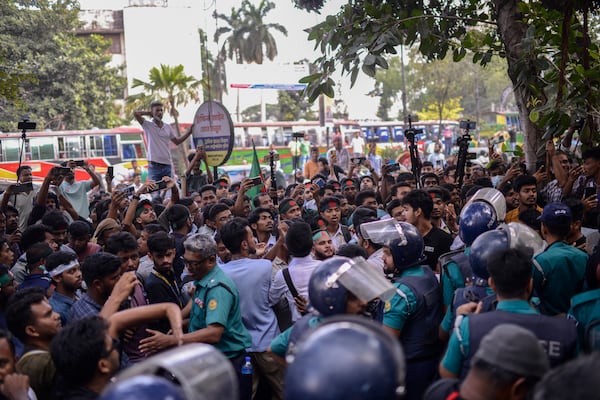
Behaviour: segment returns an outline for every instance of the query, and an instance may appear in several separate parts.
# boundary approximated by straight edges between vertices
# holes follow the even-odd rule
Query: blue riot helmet
[[[177,387],[183,395],[179,397],[173,397],[172,400],[187,399],[201,400],[224,399],[237,399],[239,395],[236,371],[224,354],[211,345],[200,343],[193,343],[166,351],[151,357],[124,370],[116,377],[116,381],[107,390],[108,394],[111,387],[120,388],[126,388],[141,384],[133,379],[140,376],[145,376],[155,383],[168,387],[164,382],[171,383]],[[156,393],[149,392],[148,397],[143,397],[141,388],[136,397],[108,397],[102,400],[144,400],[164,399],[158,396],[158,388]],[[117,391],[113,393],[130,393]],[[138,386],[142,388],[146,386]]]
[[[172,382],[165,378],[157,376],[141,375],[117,382],[106,389],[99,398],[99,400],[187,400],[182,389]]]
[[[503,222],[505,218],[506,214],[506,201],[504,196],[499,190],[492,188],[483,188],[478,190],[464,206],[461,212],[460,218],[462,218],[463,214],[470,204],[478,202],[483,202],[491,206],[495,213],[498,222]]]
[[[394,270],[400,271],[419,264],[423,262],[426,258],[423,253],[424,247],[423,239],[417,229],[411,224],[404,222],[399,222],[394,219],[390,218],[388,219],[366,223],[360,226],[361,232],[361,236],[366,239],[370,239],[373,243],[377,243],[389,248],[393,257],[394,265]]]
[[[347,296],[349,292],[365,303],[377,298],[387,301],[395,294],[395,287],[378,271],[362,257],[350,258],[336,256],[322,262],[312,273],[309,281],[308,288],[310,303],[321,315],[326,316],[345,313]]]
[[[477,201],[469,204],[463,208],[459,222],[459,229],[458,234],[462,241],[466,246],[470,246],[477,237],[483,233],[495,229],[498,225],[498,221],[495,209],[488,203],[483,201],[482,201]]]
[[[321,325],[300,338],[294,358],[290,362],[286,371],[284,396],[287,400],[356,399],[373,399],[388,400],[396,399],[404,392],[405,369],[404,356],[399,341],[383,329],[381,325],[359,316],[342,315],[325,319]]]
[[[542,251],[544,246],[542,238],[531,228],[521,223],[513,222],[512,223],[500,225],[496,230],[485,232],[476,238],[472,244],[469,259],[475,277],[485,280],[489,279],[489,273],[487,269],[487,261],[490,255],[499,251],[507,249],[518,249],[522,251],[530,257]]]

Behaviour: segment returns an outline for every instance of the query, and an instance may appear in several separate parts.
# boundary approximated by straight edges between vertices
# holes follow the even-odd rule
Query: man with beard
[[[231,261],[221,266],[222,270],[231,278],[239,291],[242,320],[252,339],[252,346],[248,348],[256,374],[253,374],[253,385],[255,394],[259,381],[264,379],[270,388],[274,399],[283,399],[282,387],[284,370],[266,353],[269,344],[279,333],[276,316],[269,304],[269,291],[271,284],[272,265],[268,260],[250,259],[250,255],[256,253],[253,235],[247,221],[241,218],[235,218],[223,226],[220,233],[223,242],[231,254]]]
[[[134,118],[139,122],[143,129],[147,139],[148,161],[148,178],[154,181],[159,181],[165,176],[172,177],[172,157],[169,149],[170,141],[177,146],[185,142],[192,133],[193,127],[193,123],[182,136],[178,137],[171,126],[162,122],[164,111],[163,104],[159,101],[152,101],[149,111],[138,110],[134,112]],[[152,120],[147,120],[144,116],[151,116]]]
[[[73,305],[79,298],[78,293],[82,286],[82,274],[80,269],[80,265],[75,254],[61,251],[58,251],[48,256],[46,260],[45,267],[53,281],[56,287],[49,299],[50,304],[55,312],[59,314],[61,318],[61,322],[63,326],[67,324],[69,313]]]
[[[543,210],[537,205],[537,183],[536,178],[530,175],[519,175],[514,182],[514,190],[518,193],[519,205],[514,209],[506,213],[505,223],[516,222],[520,221],[519,215],[525,211],[532,209],[537,210],[540,214]]]
[[[312,250],[313,258],[317,260],[322,261],[332,257],[335,253],[330,235],[326,230],[318,230],[313,233],[313,248]]]
[[[121,268],[121,260],[112,254],[100,252],[88,257],[81,267],[82,275],[87,287],[87,292],[72,306],[67,320],[72,321],[92,316],[99,315],[103,317],[110,317],[120,308],[122,303],[129,297],[137,281],[135,274],[130,272],[123,274]]]
[[[39,288],[30,288],[18,292],[10,299],[6,314],[7,324],[10,330],[25,346],[25,351],[17,363],[17,371],[28,376],[32,388],[36,394],[38,399],[43,400],[51,399],[56,376],[56,370],[49,352],[51,341],[61,328],[60,316],[52,308],[44,294]]]
[[[170,302],[176,304],[183,309],[183,298],[180,289],[181,277],[176,275],[173,269],[173,263],[176,253],[174,238],[165,232],[157,232],[149,237],[147,241],[148,254],[154,263],[153,271],[145,282],[145,287],[149,303],[153,304],[165,302]],[[165,333],[169,330],[168,322],[162,321],[153,325],[153,329]]]
[[[500,190],[504,196],[506,201],[506,206],[507,212],[517,208],[519,204],[519,200],[518,193],[514,190],[514,186],[511,182],[503,184],[499,187],[499,191]]]
[[[594,147],[583,152],[582,156],[583,160],[583,166],[579,168],[574,169],[570,174],[566,185],[563,189],[563,195],[566,196],[572,193],[578,198],[583,199],[587,211],[584,215],[583,227],[597,228],[598,206],[597,196],[598,192],[598,186],[600,182],[600,147]],[[583,171],[583,175],[576,178],[577,174]],[[568,189],[572,187],[572,191]]]
[[[63,196],[68,200],[81,218],[87,219],[89,216],[89,202],[87,192],[97,186],[101,186],[101,181],[97,174],[91,170],[86,160],[84,160],[82,168],[90,175],[91,180],[81,181],[75,181],[75,175],[73,171],[77,166],[73,160],[68,161],[68,167],[71,168],[71,172],[66,175],[59,187]]]
[[[233,365],[239,381],[240,399],[250,399],[252,394],[252,379],[250,374],[242,374],[242,366],[247,356],[246,349],[253,345],[253,340],[242,322],[239,290],[232,280],[216,263],[216,243],[209,235],[196,234],[189,237],[184,243],[185,251],[184,258],[191,276],[195,282],[195,289],[194,298],[191,302],[190,324],[188,333],[183,335],[183,344],[200,342],[211,344],[224,353]],[[176,336],[154,332],[153,336],[142,341],[141,350],[150,353],[176,346],[179,342]]]

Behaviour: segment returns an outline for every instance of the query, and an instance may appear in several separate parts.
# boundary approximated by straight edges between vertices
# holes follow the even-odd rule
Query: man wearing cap
[[[513,324],[502,324],[494,328],[483,339],[471,362],[471,368],[462,385],[458,379],[442,379],[430,387],[424,396],[424,400],[469,399],[520,399],[529,398],[536,384],[550,368],[548,360],[543,348],[536,337],[528,330]]]
[[[552,366],[559,365],[574,357],[577,349],[577,336],[575,324],[570,320],[549,317],[539,314],[528,301],[533,288],[531,262],[525,253],[516,249],[506,249],[493,252],[488,258],[489,285],[497,294],[498,303],[495,311],[465,316],[459,314],[445,355],[440,365],[440,375],[445,378],[465,378],[470,367],[472,357],[477,351],[484,336],[496,326],[506,323],[516,324],[532,332],[544,348]]]
[[[545,206],[540,217],[542,237],[549,243],[545,251],[535,256],[533,260],[534,265],[533,274],[534,287],[541,302],[540,310],[545,314],[552,316],[565,313],[569,310],[571,297],[582,291],[586,267],[589,256],[585,253],[565,242],[565,238],[569,235],[572,219],[570,210],[566,205],[554,202]]]
[[[149,111],[138,110],[134,112],[134,117],[140,124],[144,130],[144,134],[147,140],[148,152],[148,171],[149,179],[155,181],[159,181],[165,176],[172,177],[172,160],[169,148],[169,142],[179,145],[185,142],[192,133],[194,124],[192,124],[184,134],[178,137],[172,127],[168,124],[164,124],[162,120],[164,111],[162,102],[158,101],[152,101]],[[152,116],[151,120],[144,118],[144,116]]]
[[[320,216],[324,219],[327,224],[326,229],[330,236],[336,252],[338,251],[340,247],[347,243],[351,240],[351,235],[347,227],[341,224],[341,211],[339,198],[334,197],[327,197],[320,200],[319,207]]]

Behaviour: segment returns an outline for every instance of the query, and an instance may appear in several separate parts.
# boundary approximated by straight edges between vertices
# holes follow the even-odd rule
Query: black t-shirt
[[[427,258],[425,262],[434,271],[436,271],[436,267],[438,260],[441,255],[450,251],[450,247],[453,242],[452,236],[441,229],[433,226],[430,232],[423,237],[424,243],[424,254]]]

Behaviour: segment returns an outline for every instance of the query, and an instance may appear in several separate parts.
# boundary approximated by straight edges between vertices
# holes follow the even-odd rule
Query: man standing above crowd
[[[177,137],[172,127],[162,121],[164,110],[163,103],[159,101],[153,101],[150,106],[150,111],[146,111],[138,110],[134,112],[135,119],[141,124],[147,139],[147,153],[149,178],[154,181],[159,181],[165,176],[172,177],[172,159],[169,147],[169,142],[179,145],[187,140],[192,133],[193,127],[193,123],[188,129],[184,135]],[[151,120],[145,119],[144,116],[151,116]]]

